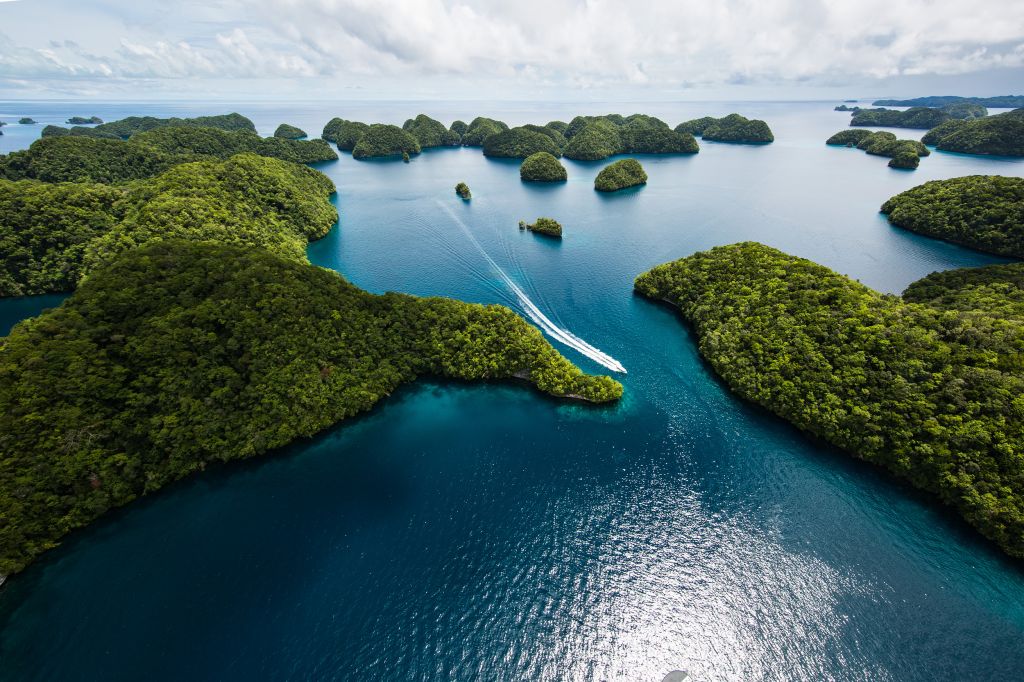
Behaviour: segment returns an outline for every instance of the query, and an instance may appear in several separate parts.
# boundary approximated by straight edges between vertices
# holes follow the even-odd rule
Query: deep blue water
[[[733,398],[700,360],[692,337],[670,310],[632,295],[632,279],[650,266],[719,244],[755,239],[827,265],[894,294],[933,270],[992,263],[1000,260],[891,228],[876,209],[890,195],[930,179],[977,173],[1024,175],[1024,162],[935,153],[914,172],[889,170],[884,159],[822,144],[849,119],[827,103],[571,105],[468,103],[359,103],[289,106],[0,104],[0,120],[29,115],[46,124],[74,115],[199,114],[236,109],[254,119],[265,135],[284,120],[316,133],[331,116],[397,122],[422,111],[446,121],[488,114],[516,124],[611,111],[652,113],[670,122],[735,111],[769,120],[778,141],[764,148],[705,143],[697,156],[640,157],[650,177],[647,187],[611,196],[593,192],[592,178],[603,164],[566,161],[570,182],[553,188],[522,185],[515,162],[486,160],[477,149],[431,150],[408,163],[341,161],[320,166],[339,186],[340,226],[309,248],[310,258],[374,292],[392,290],[514,305],[518,303],[455,219],[463,221],[481,247],[553,321],[624,363],[626,396],[616,408],[590,408],[549,400],[524,387],[421,382],[405,388],[361,418],[261,460],[217,468],[107,517],[8,582],[0,596],[0,678],[16,680],[346,679],[657,680],[673,668],[688,668],[698,680],[928,680],[934,677],[997,680],[1024,679],[1024,566],[1006,559],[955,516],[871,467],[807,439],[783,422]],[[517,230],[517,222],[543,215],[555,216],[566,228],[561,244]],[[0,327],[31,314],[24,299],[0,302]],[[6,126],[0,151],[23,147],[33,139],[21,126]],[[604,368],[563,345],[555,346],[588,372]],[[452,191],[464,179],[475,197],[464,205]]]

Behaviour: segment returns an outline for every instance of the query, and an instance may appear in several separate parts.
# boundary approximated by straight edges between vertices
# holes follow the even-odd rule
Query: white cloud
[[[349,83],[367,79],[443,84],[449,79],[479,83],[498,90],[505,86],[678,88],[682,84],[860,83],[901,76],[960,74],[1024,66],[1024,3],[990,0],[670,0],[627,3],[620,0],[342,0],[187,0],[177,3],[118,0],[58,0],[69,12],[49,11],[44,36],[32,3],[10,4],[0,17],[9,34],[34,35],[40,45],[17,45],[0,37],[0,78],[21,79],[33,77],[115,79],[252,79],[318,77]],[[76,11],[88,17],[88,22],[74,21]]]

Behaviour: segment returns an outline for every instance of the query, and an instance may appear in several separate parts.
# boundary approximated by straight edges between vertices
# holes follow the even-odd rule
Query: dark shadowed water
[[[697,680],[1018,680],[1024,677],[1024,566],[1008,560],[956,517],[871,467],[807,439],[781,421],[733,398],[699,359],[693,338],[670,310],[632,295],[632,279],[650,266],[720,244],[755,239],[827,265],[889,293],[934,270],[1000,262],[991,257],[894,229],[876,211],[885,198],[925,180],[977,173],[1024,175],[1024,162],[935,153],[914,172],[889,170],[884,159],[822,143],[849,120],[830,103],[572,105],[456,103],[394,103],[275,106],[1,104],[0,120],[29,115],[46,124],[71,116],[186,115],[238,109],[268,134],[283,120],[317,132],[331,116],[398,123],[422,111],[446,121],[486,114],[519,124],[610,111],[658,114],[669,122],[736,111],[769,120],[778,141],[764,148],[705,143],[697,156],[640,157],[650,177],[647,187],[610,196],[593,192],[592,179],[603,164],[566,161],[570,182],[550,187],[522,185],[515,162],[486,160],[478,149],[431,150],[409,163],[341,161],[320,166],[339,186],[340,226],[308,250],[313,263],[338,270],[361,287],[523,306],[489,258],[550,320],[624,364],[625,399],[615,408],[588,408],[547,399],[522,386],[420,383],[406,387],[360,419],[256,462],[220,467],[107,517],[8,582],[0,596],[0,678],[15,680],[261,679],[660,680],[670,669],[688,668]],[[561,244],[517,230],[517,222],[555,216],[566,229]],[[0,301],[0,329],[56,301]],[[31,131],[5,126],[0,151],[27,146]],[[557,341],[556,348],[589,372],[605,369]],[[453,193],[457,181],[469,183],[474,199],[464,204]]]

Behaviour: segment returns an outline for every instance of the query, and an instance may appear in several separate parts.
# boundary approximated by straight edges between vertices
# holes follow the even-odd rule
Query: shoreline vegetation
[[[880,210],[893,225],[927,236],[958,244],[981,251],[1009,257],[1024,258],[1024,178],[974,175],[928,182],[896,195],[885,202]]]
[[[755,242],[719,247],[653,268],[636,279],[635,289],[646,297],[671,303],[696,332],[700,352],[735,394],[760,405],[805,431],[880,467],[955,508],[965,520],[1013,557],[1024,557],[1024,330],[1020,266],[966,269],[930,276],[909,287],[905,299],[881,294],[824,267]]]
[[[364,411],[402,385],[424,375],[472,381],[527,381],[549,395],[594,403],[617,401],[623,386],[609,376],[586,375],[546,341],[541,332],[507,307],[395,294],[374,295],[357,288],[335,272],[309,265],[305,245],[327,234],[338,218],[330,197],[336,190],[326,175],[298,163],[296,149],[328,149],[327,142],[258,137],[238,115],[210,118],[231,129],[196,125],[196,119],[125,119],[95,135],[67,132],[37,140],[29,149],[0,158],[0,239],[6,246],[0,291],[8,295],[74,290],[60,306],[17,324],[0,342],[0,539],[0,576],[18,572],[71,531],[116,508],[217,462],[258,456]],[[408,150],[412,134],[395,126],[370,127],[353,148]]]

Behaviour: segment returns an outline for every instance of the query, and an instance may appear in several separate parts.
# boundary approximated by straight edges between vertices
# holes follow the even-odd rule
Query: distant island
[[[299,128],[285,123],[281,123],[272,135],[276,138],[280,138],[294,140],[302,139],[307,137],[306,132]]]
[[[66,120],[66,124],[79,125],[102,124],[103,120],[96,116],[85,118],[86,117],[73,116]]]
[[[890,158],[889,167],[904,169],[917,169],[921,156],[927,156],[931,153],[924,144],[915,140],[900,140],[892,133],[885,131],[874,132],[864,129],[846,129],[835,134],[826,141],[826,145],[835,146],[855,147],[873,155],[883,156]]]
[[[705,117],[684,122],[678,125],[675,130],[679,132],[684,132],[701,137],[706,140],[744,144],[767,144],[774,141],[774,135],[765,121],[756,119],[751,120],[738,114],[734,113],[721,118]]]
[[[941,150],[969,154],[1006,156],[1018,157],[1024,156],[1024,109],[1017,109],[1010,112],[973,120],[950,120],[938,125],[927,132],[921,140],[926,144],[933,145]]]
[[[567,171],[554,155],[542,151],[528,156],[522,163],[520,167],[520,176],[522,181],[529,182],[559,182],[567,180]]]
[[[952,118],[950,114],[939,109],[916,107],[905,111],[885,109],[861,109],[853,113],[849,126],[889,127],[928,129]]]
[[[634,186],[646,184],[648,177],[641,164],[635,159],[630,158],[617,161],[610,164],[600,171],[595,180],[595,190],[603,192],[612,192]]]
[[[928,182],[892,197],[882,205],[881,210],[893,225],[915,232],[999,255],[1024,258],[1024,179],[1015,177],[989,176],[976,175]]]
[[[563,231],[561,224],[551,218],[544,217],[540,217],[533,223],[528,224],[524,221],[519,221],[519,230],[526,230],[550,237],[562,238]]]
[[[872,103],[876,106],[938,107],[950,104],[967,103],[993,108],[1024,108],[1024,95],[1016,96],[1008,95],[1006,96],[982,97],[938,96],[932,96],[901,100],[893,99],[883,99]]]
[[[853,112],[860,111],[862,107],[850,107],[845,104],[842,104],[835,107],[834,108],[835,111],[846,112]]]
[[[471,199],[471,192],[469,186],[464,182],[459,182],[455,187],[455,192],[458,196],[464,200],[468,200]]]
[[[31,118],[27,117],[24,117],[19,119],[18,123],[24,125],[29,125],[36,124],[37,122]]]
[[[1019,290],[1005,306],[1006,274],[972,276],[976,270],[964,270],[963,283],[944,279],[945,293],[913,306],[894,296],[879,293],[822,266],[755,242],[714,248],[650,270],[636,278],[635,289],[647,297],[672,304],[693,327],[701,354],[736,395],[766,408],[809,434],[879,466],[956,509],[963,518],[1013,557],[1024,556],[1024,438],[1021,415],[1024,380],[1019,370],[1024,328],[1012,314]],[[949,291],[994,279],[1003,282],[957,296]]]

